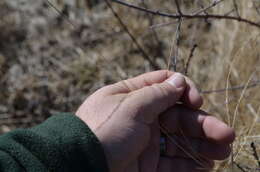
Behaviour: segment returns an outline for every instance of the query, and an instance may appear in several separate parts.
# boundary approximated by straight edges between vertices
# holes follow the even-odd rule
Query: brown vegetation
[[[5,132],[18,127],[28,127],[39,123],[54,113],[64,111],[74,111],[86,96],[104,85],[142,73],[159,68],[166,69],[168,64],[169,56],[176,58],[176,70],[185,73],[195,81],[202,92],[205,99],[203,108],[225,121],[235,128],[238,137],[234,145],[233,164],[229,160],[219,163],[216,167],[217,171],[231,171],[233,166],[233,171],[252,171],[260,168],[256,154],[260,152],[260,137],[259,112],[260,92],[259,94],[260,72],[259,68],[260,62],[260,28],[238,20],[220,20],[213,18],[195,18],[191,20],[183,19],[178,32],[179,20],[153,15],[110,2],[115,13],[102,1],[50,1],[58,9],[54,9],[46,0],[9,1],[0,1],[1,14],[0,25],[0,89],[0,132]],[[255,0],[226,0],[204,11],[202,15],[213,14],[241,17],[258,24],[260,20],[260,2]],[[137,1],[130,0],[126,2],[142,7],[169,13],[180,14],[174,1]],[[207,7],[211,2],[204,0],[196,0],[192,1],[180,0],[181,13],[189,14]],[[179,39],[175,39],[177,29]],[[84,4],[88,5],[87,10]]]

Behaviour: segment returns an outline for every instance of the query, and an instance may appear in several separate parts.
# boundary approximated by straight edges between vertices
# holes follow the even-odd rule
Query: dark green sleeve
[[[87,126],[85,123],[75,116],[71,114],[60,114],[50,118],[45,122],[38,126],[30,129],[19,129],[1,136],[0,137],[0,171],[3,172],[17,172],[15,171],[42,172],[52,171],[59,172],[66,172],[70,171],[75,172],[107,172],[108,170],[104,152],[99,142],[96,137]]]

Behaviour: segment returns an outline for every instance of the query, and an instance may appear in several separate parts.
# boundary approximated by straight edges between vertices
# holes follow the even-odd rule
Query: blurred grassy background
[[[79,0],[71,1],[61,0],[51,1],[63,14],[68,16],[70,22],[58,13],[44,0],[11,0],[13,1],[4,0],[0,1],[0,70],[0,133],[6,132],[19,127],[28,127],[36,125],[57,112],[70,111],[74,112],[83,100],[90,94],[102,86],[146,72],[154,70],[151,65],[142,55],[103,1],[93,0],[87,1]],[[198,47],[195,51],[188,70],[188,76],[194,80],[201,91],[214,90],[230,87],[244,85],[248,82],[253,83],[260,80],[259,70],[260,60],[260,29],[252,26],[234,21],[218,20],[196,20],[184,20],[181,28],[178,67],[178,71],[183,72],[192,47],[196,44]],[[260,129],[258,118],[260,96],[259,87],[204,94],[205,102],[203,108],[230,124],[236,115],[235,126],[238,138],[234,146],[235,153],[241,150],[235,158],[236,162],[247,170],[260,168],[250,145],[253,141],[259,151],[260,145],[259,135]],[[113,4],[115,10],[146,52],[161,69],[166,69],[171,47],[177,24],[173,19],[153,16],[124,7]],[[260,2],[255,0],[237,0],[241,17],[260,22],[260,16],[255,8],[260,6]],[[172,1],[155,1],[149,0],[137,2],[132,0],[127,2],[134,2],[139,5],[168,12],[176,12],[175,6]],[[182,10],[188,13],[200,8],[201,3],[206,5],[210,2],[206,0],[202,1],[197,0],[191,1],[181,0]],[[211,13],[220,14],[225,14],[233,8],[233,1],[227,0],[210,10]],[[226,167],[227,161],[218,164],[216,171],[229,171],[230,165]],[[162,27],[161,24],[172,22]],[[236,167],[235,171],[241,171]]]

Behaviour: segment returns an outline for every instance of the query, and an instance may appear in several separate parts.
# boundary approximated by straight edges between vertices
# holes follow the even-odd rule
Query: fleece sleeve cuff
[[[50,118],[43,123],[33,128],[29,129],[17,130],[8,134],[3,137],[3,142],[0,143],[0,148],[6,153],[11,155],[25,169],[29,169],[26,171],[31,171],[30,169],[41,171],[46,171],[60,171],[74,171],[81,172],[79,171],[100,172],[107,172],[108,170],[107,164],[104,152],[100,143],[96,137],[86,124],[73,114],[67,113],[56,115]]]
[[[41,125],[30,130],[48,139],[53,147],[47,148],[51,151],[49,152],[58,150],[56,157],[48,157],[49,161],[53,158],[62,159],[61,165],[69,166],[66,168],[76,171],[93,171],[104,172],[108,171],[104,152],[100,143],[96,137],[86,124],[77,117],[75,115],[62,113],[51,118]],[[53,164],[51,165],[55,167],[57,165]]]

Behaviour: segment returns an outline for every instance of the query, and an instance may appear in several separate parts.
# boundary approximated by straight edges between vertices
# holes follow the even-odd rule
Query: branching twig
[[[182,18],[185,19],[196,19],[194,18],[202,19],[206,19],[210,18],[212,19],[227,20],[231,20],[240,22],[244,23],[260,28],[260,24],[257,23],[253,21],[243,18],[241,18],[233,16],[229,16],[214,14],[201,14],[197,15],[187,14],[175,14],[163,12],[157,10],[153,10],[144,8],[128,3],[121,0],[111,0],[111,1],[128,7],[141,11],[155,15],[171,18],[178,19]]]
[[[160,69],[160,68],[153,60],[145,51],[138,42],[136,38],[131,33],[128,28],[124,23],[122,20],[113,8],[110,3],[109,0],[105,0],[106,3],[109,8],[118,21],[125,31],[129,36],[132,40],[133,42],[146,60],[149,61],[149,62],[154,69],[156,70]]]
[[[143,49],[139,43],[138,43],[136,39],[131,33],[127,27],[123,22],[116,12],[115,12],[110,3],[108,0],[106,0],[106,2],[108,6],[111,10],[114,15],[117,19],[125,31],[130,37],[136,46],[142,54],[145,59],[149,62],[154,69],[158,70],[159,68],[159,67],[148,55]],[[54,5],[48,0],[46,0],[47,4],[53,8],[56,12],[70,24],[75,28],[77,28],[77,26],[70,20],[69,19],[66,15],[62,15],[64,14]],[[81,49],[83,49],[82,47]]]

